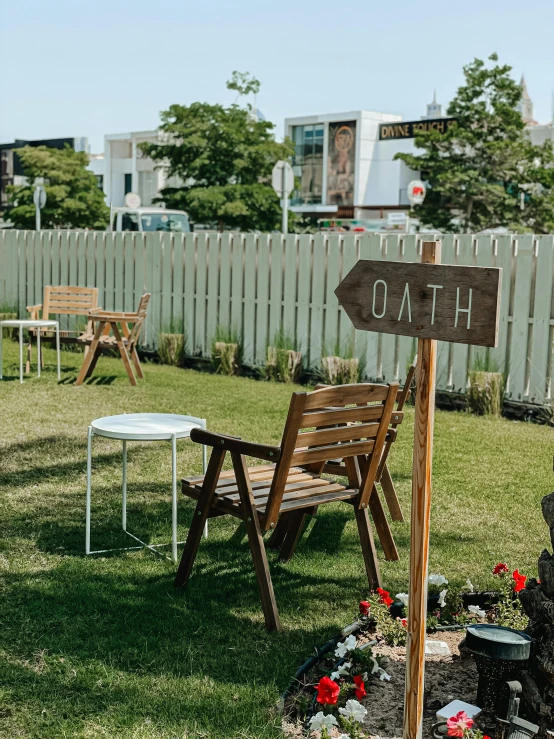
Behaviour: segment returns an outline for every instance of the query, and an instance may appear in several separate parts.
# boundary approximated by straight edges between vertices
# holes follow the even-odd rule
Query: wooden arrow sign
[[[495,268],[360,260],[336,288],[335,295],[357,329],[485,346],[496,346],[498,332],[501,279],[501,270]]]
[[[437,340],[496,347],[498,330],[501,276],[501,270],[490,268],[441,265],[441,242],[423,242],[422,264],[360,260],[335,290],[338,299],[357,329],[418,337],[414,448],[412,472],[412,495],[410,545],[410,568],[407,653],[403,739],[422,739],[427,598],[433,443]]]

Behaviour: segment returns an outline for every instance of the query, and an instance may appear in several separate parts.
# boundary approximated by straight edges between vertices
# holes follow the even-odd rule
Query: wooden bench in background
[[[44,291],[44,298],[43,303],[27,307],[31,320],[45,320],[52,319],[57,320],[60,315],[77,316],[88,316],[90,312],[98,308],[98,288],[94,287],[68,286],[45,286]],[[73,329],[60,331],[60,341],[67,343],[76,343],[79,337],[84,332],[84,326]],[[55,333],[41,330],[41,341],[55,341]],[[30,373],[31,343],[29,341],[26,368],[26,373]],[[86,330],[92,331],[92,322],[88,318]],[[31,338],[36,334],[36,330],[30,329]],[[42,356],[38,360],[42,362]]]

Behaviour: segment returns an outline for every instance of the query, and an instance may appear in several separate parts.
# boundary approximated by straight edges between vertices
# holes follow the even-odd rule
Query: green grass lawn
[[[174,564],[144,551],[89,557],[84,556],[84,517],[87,426],[92,419],[109,414],[140,411],[184,413],[208,418],[208,428],[271,444],[279,441],[292,387],[146,364],[144,382],[131,389],[119,359],[101,358],[91,383],[76,389],[73,383],[83,355],[62,353],[62,383],[56,382],[54,351],[45,351],[47,366],[42,377],[18,383],[17,344],[4,341],[4,381],[0,382],[0,737],[77,737],[254,739],[279,737],[278,697],[303,659],[353,617],[368,588],[356,531],[348,505],[325,506],[308,527],[294,560],[284,566],[268,553],[284,631],[279,634],[265,632],[247,540],[235,521],[225,516],[211,521],[209,539],[202,542],[192,579],[184,592],[173,590]],[[552,490],[552,429],[514,422],[480,419],[463,413],[437,412],[430,568],[461,585],[469,577],[480,588],[491,584],[491,566],[500,559],[528,574],[536,574],[536,559],[549,540],[540,511],[540,498]],[[149,443],[129,447],[129,528],[154,542],[170,539],[170,445]],[[95,438],[93,473],[93,548],[127,545],[120,531],[121,443]],[[412,414],[410,410],[391,456],[391,469],[408,520],[411,470]],[[394,593],[407,588],[409,523],[392,523],[402,560],[382,565],[385,583]],[[178,464],[181,473],[201,473],[201,447],[180,441]],[[183,499],[180,508],[180,537],[185,538],[194,503]]]

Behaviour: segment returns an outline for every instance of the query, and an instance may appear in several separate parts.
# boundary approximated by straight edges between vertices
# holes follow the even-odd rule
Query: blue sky
[[[281,135],[285,116],[365,109],[402,114],[407,119],[421,117],[436,87],[438,100],[446,105],[462,80],[462,66],[476,56],[484,58],[496,50],[502,61],[510,64],[517,79],[524,71],[539,123],[551,121],[554,84],[554,1],[535,0],[532,4],[514,0],[432,0],[375,2],[371,0],[320,0],[316,2],[248,0],[96,0],[92,3],[69,0],[1,0],[0,25],[2,32],[2,72],[0,86],[0,143],[19,138],[88,136],[93,151],[102,151],[104,134],[155,128],[160,110],[175,102],[186,104],[196,100],[231,103],[234,95],[224,87],[233,70],[250,71],[263,82],[257,105],[267,118],[275,122]]]

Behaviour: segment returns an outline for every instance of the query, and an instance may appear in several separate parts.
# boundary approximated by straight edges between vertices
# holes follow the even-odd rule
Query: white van
[[[169,210],[153,206],[132,208],[126,207],[112,207],[110,223],[107,230],[113,232],[163,232],[186,233],[191,231],[187,213],[179,210]]]

